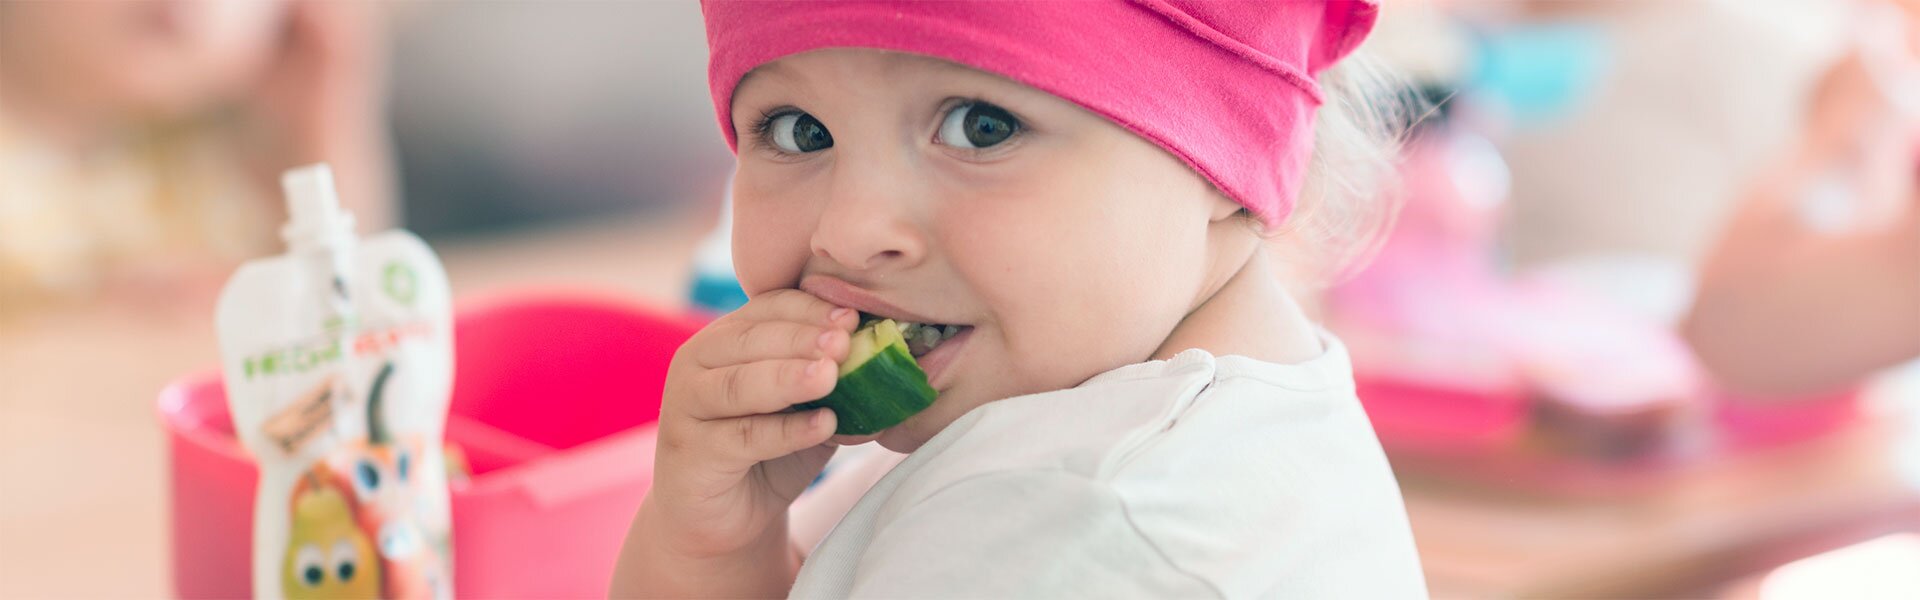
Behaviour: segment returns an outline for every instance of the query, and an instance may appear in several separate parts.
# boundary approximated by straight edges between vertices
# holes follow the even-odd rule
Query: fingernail
[[[849,316],[853,311],[847,308],[841,307],[842,308],[837,308],[830,312],[830,319],[837,322]]]
[[[803,373],[807,376],[812,376],[818,373],[820,368],[820,361],[811,361],[805,368]]]
[[[817,346],[822,349],[827,349],[833,338],[833,331],[827,331],[821,333],[817,338]]]
[[[809,427],[816,427],[823,424],[827,410],[829,409],[820,409],[815,411],[809,416],[808,421]]]

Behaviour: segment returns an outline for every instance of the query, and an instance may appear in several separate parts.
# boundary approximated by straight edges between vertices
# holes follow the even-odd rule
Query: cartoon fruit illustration
[[[337,466],[351,474],[352,488],[358,501],[357,519],[360,529],[372,535],[377,553],[376,557],[384,575],[382,597],[394,600],[448,598],[450,593],[438,553],[421,526],[414,509],[421,445],[415,440],[402,440],[392,435],[382,411],[395,365],[389,360],[377,373],[370,387],[367,406],[368,435],[365,441],[344,447],[334,458]]]
[[[295,600],[320,599],[373,598],[382,591],[381,566],[374,559],[374,546],[355,518],[355,504],[344,483],[325,463],[318,463],[296,483],[290,497],[290,537],[282,569],[282,589],[287,598]]]

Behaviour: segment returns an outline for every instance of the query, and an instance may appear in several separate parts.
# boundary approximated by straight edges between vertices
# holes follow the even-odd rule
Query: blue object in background
[[[1608,69],[1612,48],[1606,33],[1596,25],[1564,23],[1560,24],[1526,24],[1478,32],[1473,70],[1466,86],[1506,107],[1517,125],[1536,125],[1568,114],[1584,99],[1590,97]]]
[[[695,306],[718,313],[728,313],[746,304],[747,296],[738,281],[729,273],[722,275],[695,273],[690,299]]]
[[[689,300],[695,307],[719,314],[728,313],[744,305],[748,298],[737,278],[731,259],[731,189],[729,184],[722,207],[722,215],[716,227],[701,241],[694,254]]]

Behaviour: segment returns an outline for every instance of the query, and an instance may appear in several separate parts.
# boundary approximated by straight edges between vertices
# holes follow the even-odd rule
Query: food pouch
[[[417,236],[399,229],[355,239],[352,216],[340,209],[328,166],[316,165],[288,171],[281,180],[288,198],[287,253],[245,263],[220,294],[216,318],[226,388],[237,435],[259,465],[251,568],[255,598],[452,598],[450,519],[442,439],[450,397],[452,366],[450,299],[446,277],[438,259]]]

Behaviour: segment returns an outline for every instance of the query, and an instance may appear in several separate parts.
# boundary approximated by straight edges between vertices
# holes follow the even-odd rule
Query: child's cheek
[[[1036,200],[1015,196],[982,194],[968,200],[963,206],[951,206],[935,216],[945,256],[985,300],[1001,309],[1017,309],[1047,298],[1058,298],[1056,286],[1066,285],[1066,266],[1076,259],[1072,245],[1062,243],[1062,236],[1070,235],[1071,226],[1064,227]]]
[[[1011,388],[996,390],[998,396],[1066,387],[1110,367],[1131,353],[1110,343],[1127,329],[1114,327],[1115,321],[1097,316],[1114,314],[1109,304],[1125,300],[1109,297],[1119,289],[1112,282],[1128,268],[1105,239],[1107,234],[1089,229],[1097,214],[1072,211],[1055,197],[982,196],[972,200],[966,209],[946,211],[938,217],[943,230],[949,232],[945,246],[949,261],[993,314],[1003,339],[993,340],[1005,346],[996,349]]]
[[[732,241],[734,266],[743,289],[750,297],[770,290],[795,287],[810,254],[807,231],[792,216],[782,215],[758,203],[742,203],[735,209]]]

